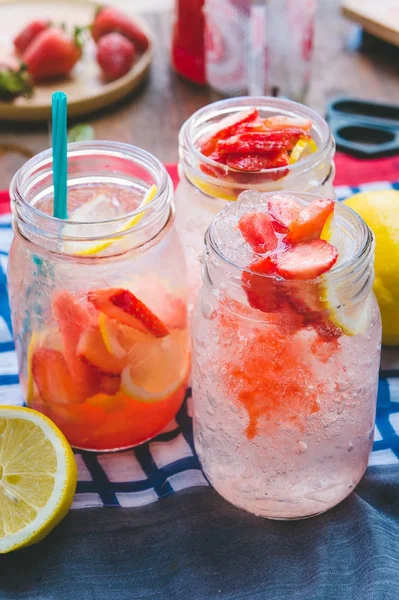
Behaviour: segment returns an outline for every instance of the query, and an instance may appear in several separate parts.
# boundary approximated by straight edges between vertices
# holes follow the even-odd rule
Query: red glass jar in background
[[[177,72],[183,77],[197,84],[206,84],[205,74],[204,53],[204,21],[203,8],[204,0],[176,0],[176,14],[173,34],[172,49],[172,63]]]

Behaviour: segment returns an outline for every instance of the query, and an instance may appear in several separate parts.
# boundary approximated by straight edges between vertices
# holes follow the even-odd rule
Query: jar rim
[[[271,274],[256,273],[257,277],[263,278],[266,280],[281,280],[289,284],[293,282],[303,284],[315,282],[319,282],[321,278],[328,276],[328,278],[337,280],[350,278],[354,271],[361,270],[366,268],[374,249],[374,237],[372,232],[362,217],[351,208],[335,200],[336,208],[338,206],[341,214],[346,215],[354,220],[360,232],[361,238],[361,242],[356,252],[343,262],[337,266],[335,266],[326,273],[316,278],[299,280],[286,280],[275,276]],[[215,228],[218,219],[224,211],[229,210],[229,206],[227,206],[214,218],[205,235],[205,253],[210,249],[226,264],[233,269],[233,272],[253,274],[253,272],[246,267],[242,267],[226,256],[215,239]],[[320,199],[320,195],[307,192],[290,192],[288,193],[292,196],[306,197],[310,201]],[[262,196],[272,196],[276,192],[263,192]],[[286,192],[278,192],[283,194]]]
[[[182,126],[179,135],[179,145],[181,149],[185,147],[198,163],[222,170],[227,174],[235,171],[226,165],[222,165],[201,153],[196,144],[198,137],[195,139],[195,128],[205,123],[213,116],[219,114],[226,116],[234,112],[255,107],[279,111],[287,115],[305,117],[310,118],[317,126],[321,134],[321,143],[316,152],[295,163],[280,167],[260,170],[255,173],[248,173],[249,176],[266,174],[275,175],[277,180],[280,173],[286,174],[287,168],[290,173],[303,172],[312,168],[322,161],[329,149],[334,153],[335,147],[334,140],[327,123],[316,111],[302,104],[291,100],[265,96],[242,96],[222,100],[209,104],[195,112]],[[220,178],[208,176],[202,172],[200,177],[211,182]],[[241,187],[236,183],[231,183],[231,187]]]
[[[67,154],[68,158],[89,155],[94,153],[115,158],[129,159],[133,161],[139,161],[153,173],[159,173],[156,196],[144,207],[138,207],[134,210],[115,217],[111,217],[100,221],[80,221],[64,220],[39,210],[25,199],[21,189],[29,179],[29,174],[35,169],[51,166],[53,161],[51,148],[45,150],[32,157],[16,172],[10,183],[10,194],[12,206],[18,202],[28,213],[53,224],[63,224],[67,221],[69,226],[76,229],[86,225],[98,225],[117,224],[133,218],[155,207],[160,209],[169,201],[173,191],[171,180],[164,166],[158,159],[148,152],[136,146],[118,142],[95,140],[86,142],[74,142],[68,144]]]

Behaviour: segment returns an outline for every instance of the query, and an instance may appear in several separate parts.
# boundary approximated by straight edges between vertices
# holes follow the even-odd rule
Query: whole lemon
[[[399,192],[394,190],[380,190],[382,191],[364,192],[358,193],[348,198],[344,203],[358,213],[364,220],[373,232],[376,240],[375,259],[375,276],[374,289],[381,312],[383,332],[382,341],[384,345],[399,345]]]

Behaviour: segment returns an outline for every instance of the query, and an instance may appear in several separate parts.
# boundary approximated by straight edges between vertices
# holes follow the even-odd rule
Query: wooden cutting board
[[[148,74],[152,56],[151,45],[147,51],[139,56],[129,73],[117,80],[109,83],[103,81],[100,69],[95,59],[96,46],[90,38],[85,46],[84,55],[68,78],[35,86],[35,94],[31,99],[20,98],[11,103],[0,102],[0,120],[27,121],[45,121],[51,117],[51,99],[53,91],[62,90],[68,95],[68,117],[81,116],[113,104],[132,92]],[[12,39],[24,24],[35,18],[48,18],[55,23],[64,23],[68,26],[88,24],[92,21],[96,5],[102,3],[95,0],[0,0],[0,47],[8,50],[12,49]],[[150,34],[145,24],[134,14],[135,18],[151,40]],[[129,6],[127,2],[125,11],[130,13]]]
[[[395,45],[399,47],[399,0],[341,0],[341,11],[345,16],[361,25],[367,32]]]

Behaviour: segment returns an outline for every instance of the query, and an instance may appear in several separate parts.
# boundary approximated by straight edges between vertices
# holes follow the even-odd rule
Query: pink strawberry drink
[[[308,194],[267,194],[247,192],[217,215],[207,233],[202,288],[195,309],[193,329],[194,344],[193,371],[194,427],[195,446],[205,473],[218,492],[235,505],[261,516],[279,519],[305,518],[325,511],[346,497],[358,483],[366,468],[373,438],[381,335],[380,314],[372,291],[374,248],[372,234],[357,214],[330,199]]]

